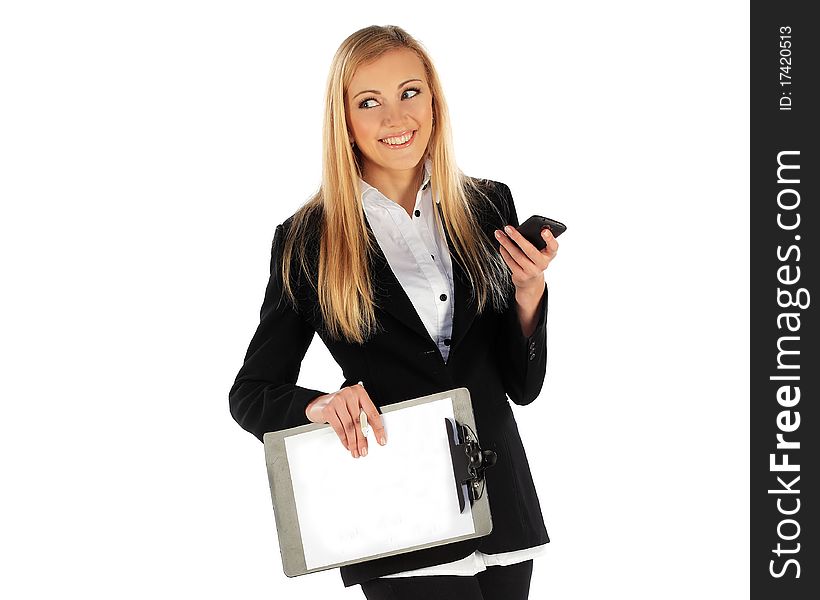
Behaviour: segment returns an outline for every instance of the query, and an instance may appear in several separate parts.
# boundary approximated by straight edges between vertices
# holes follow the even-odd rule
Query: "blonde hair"
[[[477,214],[493,205],[487,198],[480,180],[465,176],[456,165],[453,149],[450,120],[439,77],[428,54],[421,44],[398,26],[369,26],[353,33],[341,43],[331,63],[326,90],[323,133],[323,166],[321,187],[294,215],[284,242],[282,276],[287,296],[296,304],[290,278],[293,249],[298,248],[299,264],[308,281],[313,282],[309,261],[318,259],[317,295],[327,332],[334,340],[342,336],[352,342],[362,343],[378,329],[369,263],[377,242],[368,233],[360,197],[358,179],[361,173],[359,150],[351,147],[345,113],[346,92],[357,68],[378,58],[387,51],[404,48],[414,51],[423,63],[432,96],[434,123],[426,155],[432,159],[431,183],[433,195],[439,199],[447,232],[455,247],[457,259],[468,274],[473,302],[477,301],[476,312],[481,313],[489,301],[498,312],[507,307],[512,283],[509,269],[500,254],[479,227]],[[297,243],[315,236],[319,238],[319,257],[306,257],[305,250],[310,245]]]

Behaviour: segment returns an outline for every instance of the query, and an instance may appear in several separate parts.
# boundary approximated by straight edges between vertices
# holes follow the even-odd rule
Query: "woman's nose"
[[[397,126],[402,125],[405,121],[404,116],[405,112],[401,106],[395,104],[388,107],[385,118],[384,125],[387,126]]]

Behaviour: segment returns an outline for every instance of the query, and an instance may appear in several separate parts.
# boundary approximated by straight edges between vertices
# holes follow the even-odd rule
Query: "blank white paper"
[[[475,532],[470,504],[460,514],[444,418],[454,419],[452,398],[444,398],[382,415],[387,433],[387,445],[382,447],[376,440],[372,428],[368,434],[368,456],[355,458],[343,446],[334,430],[330,427],[285,438],[285,446],[290,468],[300,530],[308,569],[315,568],[460,536]]]

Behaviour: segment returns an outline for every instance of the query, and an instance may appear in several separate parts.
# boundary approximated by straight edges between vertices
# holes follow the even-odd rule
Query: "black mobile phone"
[[[548,228],[556,238],[566,231],[567,227],[562,223],[558,221],[538,215],[533,215],[516,228],[523,236],[539,250],[543,249],[546,245],[546,241],[542,237],[541,233],[544,228]]]

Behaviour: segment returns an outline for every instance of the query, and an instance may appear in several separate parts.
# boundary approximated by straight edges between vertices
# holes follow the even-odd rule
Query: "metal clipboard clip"
[[[457,422],[449,418],[444,418],[452,461],[460,512],[463,513],[466,505],[465,496],[469,498],[471,507],[483,494],[485,485],[484,470],[496,464],[497,456],[494,451],[482,450],[478,444],[477,437],[469,426]]]

